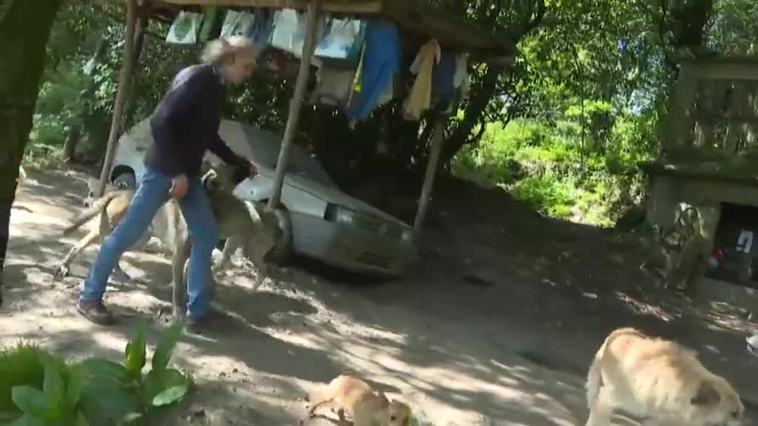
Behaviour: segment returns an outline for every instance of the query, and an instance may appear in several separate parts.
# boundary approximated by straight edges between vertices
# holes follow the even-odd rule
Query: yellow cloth
[[[434,38],[420,48],[418,53],[411,68],[417,75],[409,95],[404,106],[404,114],[407,119],[414,120],[419,120],[422,114],[429,109],[431,101],[433,65],[440,61],[441,53],[439,44]]]

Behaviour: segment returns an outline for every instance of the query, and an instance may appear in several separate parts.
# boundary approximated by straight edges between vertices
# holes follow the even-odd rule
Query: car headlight
[[[356,213],[352,210],[341,206],[330,204],[329,203],[324,214],[324,219],[331,222],[346,224],[352,224]]]

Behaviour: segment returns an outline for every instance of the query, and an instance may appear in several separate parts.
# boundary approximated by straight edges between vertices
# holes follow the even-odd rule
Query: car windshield
[[[259,164],[272,169],[276,168],[279,153],[280,143],[280,136],[272,132],[254,127],[249,125],[241,124],[242,129],[247,137],[247,142],[252,150],[253,160]],[[289,154],[287,171],[290,173],[304,176],[324,185],[329,186],[336,186],[334,182],[324,170],[316,159],[310,156],[308,152],[296,145],[292,145]]]

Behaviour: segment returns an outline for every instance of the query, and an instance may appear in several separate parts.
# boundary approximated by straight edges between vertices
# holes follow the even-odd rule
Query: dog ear
[[[202,185],[205,189],[211,191],[217,189],[219,185],[218,178],[217,174],[216,174],[215,170],[211,169],[203,175],[201,179]]]
[[[712,382],[708,381],[703,381],[700,385],[698,389],[696,394],[692,397],[691,402],[694,405],[711,405],[716,404],[720,402],[721,398],[716,388]]]

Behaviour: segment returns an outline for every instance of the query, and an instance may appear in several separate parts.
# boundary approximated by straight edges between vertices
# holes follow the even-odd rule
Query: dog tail
[[[74,231],[95,216],[105,210],[110,202],[119,195],[119,191],[114,191],[106,194],[97,200],[88,208],[78,216],[73,219],[72,223],[63,230],[63,234],[64,236]]]

